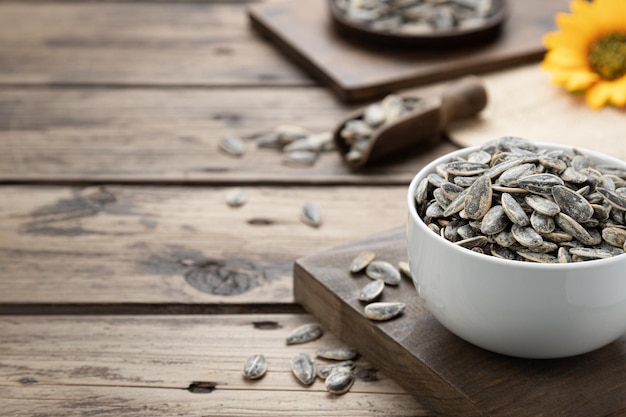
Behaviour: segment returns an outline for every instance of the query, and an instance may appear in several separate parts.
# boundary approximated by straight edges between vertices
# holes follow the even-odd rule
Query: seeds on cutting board
[[[227,154],[231,156],[237,157],[241,157],[243,154],[243,145],[242,141],[238,137],[230,136],[225,136],[221,138],[218,146],[220,150]]]
[[[375,280],[380,279],[386,284],[391,285],[398,285],[401,280],[400,272],[392,265],[388,262],[378,260],[380,261],[373,261],[366,267],[365,272],[368,277]]]
[[[364,286],[359,293],[358,300],[365,302],[370,302],[375,300],[380,297],[383,292],[385,286],[385,282],[381,279],[375,279]]]
[[[356,366],[354,362],[350,360],[340,362],[321,366],[316,366],[317,376],[321,379],[326,379],[330,375],[338,371],[342,371],[346,370],[351,372]]]
[[[301,326],[295,329],[287,336],[286,341],[286,345],[306,343],[315,340],[319,338],[323,335],[323,329],[319,325],[312,323]]]
[[[392,319],[398,316],[403,312],[405,308],[405,304],[401,302],[377,302],[369,304],[365,307],[365,312],[366,316],[372,320],[379,321],[384,321]]]
[[[366,251],[367,252],[362,252],[357,255],[352,261],[350,267],[350,272],[355,273],[361,272],[363,270],[376,258],[376,254],[372,252]]]
[[[416,210],[428,227],[446,239],[467,248],[505,259],[539,262],[575,262],[596,259],[623,254],[626,240],[625,224],[626,198],[626,169],[619,167],[595,166],[595,161],[579,149],[561,150],[542,148],[522,138],[506,137],[484,144],[471,160],[457,157],[436,167],[436,173],[431,173],[418,184],[415,199]],[[450,188],[450,183],[460,186],[462,190]],[[489,162],[481,151],[491,156]]]
[[[334,372],[329,375],[325,380],[325,386],[327,390],[331,393],[336,395],[340,395],[345,393],[349,391],[353,384],[355,380],[355,376],[352,370],[342,369]]]
[[[260,354],[255,354],[247,359],[242,369],[242,373],[245,378],[253,380],[258,379],[262,377],[266,374],[267,370],[267,363],[264,355]]]
[[[412,275],[410,270],[410,266],[408,262],[404,261],[400,261],[399,263],[398,261],[398,270],[407,277],[412,279]]]

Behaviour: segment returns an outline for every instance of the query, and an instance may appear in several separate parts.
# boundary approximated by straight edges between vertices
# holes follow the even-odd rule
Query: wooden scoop
[[[353,169],[357,169],[389,156],[399,153],[413,147],[425,144],[443,132],[451,121],[475,115],[486,107],[487,101],[487,93],[480,79],[474,76],[467,76],[449,86],[441,96],[424,98],[422,103],[416,109],[380,126],[371,134],[368,145],[358,160],[350,160],[345,157],[350,150],[350,146],[341,136],[341,132],[346,123],[351,120],[362,118],[364,109],[356,111],[347,117],[335,130],[333,136],[334,141],[344,161]]]

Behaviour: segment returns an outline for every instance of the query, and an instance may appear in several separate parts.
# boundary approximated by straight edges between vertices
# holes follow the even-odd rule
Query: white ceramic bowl
[[[409,213],[407,230],[409,262],[415,287],[429,310],[440,323],[456,335],[478,346],[498,353],[527,358],[557,358],[585,353],[601,347],[623,336],[626,331],[626,254],[607,259],[567,264],[544,264],[506,260],[482,254],[457,246],[428,229],[415,210],[414,194],[418,183],[426,176],[434,171],[437,165],[448,161],[455,156],[465,156],[478,148],[474,147],[456,151],[435,160],[422,169],[411,182],[407,196]],[[589,150],[583,150],[599,162],[623,166],[624,162]],[[540,147],[569,150],[566,146],[537,143]]]

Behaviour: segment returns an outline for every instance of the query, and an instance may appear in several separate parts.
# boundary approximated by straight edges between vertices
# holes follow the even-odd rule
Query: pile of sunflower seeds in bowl
[[[608,258],[623,254],[626,249],[626,164],[611,165],[581,150],[539,145],[518,137],[505,137],[487,143],[463,158],[458,158],[437,166],[436,171],[430,174],[419,183],[415,193],[415,205],[417,212],[429,228],[451,242],[474,251],[504,259],[545,263],[566,263]]]
[[[412,35],[421,35],[444,31],[474,29],[483,26],[498,10],[496,3],[492,0],[331,0],[342,13],[346,19],[366,26],[375,31]]]

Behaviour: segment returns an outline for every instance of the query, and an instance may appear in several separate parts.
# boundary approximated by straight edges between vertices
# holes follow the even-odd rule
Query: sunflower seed
[[[511,250],[505,247],[495,244],[494,243],[491,247],[491,254],[496,257],[498,258],[510,260],[514,260],[516,258],[515,254],[516,253]]]
[[[522,245],[531,248],[540,246],[543,242],[543,238],[531,227],[527,227],[521,226],[517,224],[513,224],[511,228],[511,232],[516,241]]]
[[[549,216],[554,216],[560,211],[560,207],[556,203],[552,201],[537,195],[531,194],[524,197],[525,202],[534,210],[539,213]]]
[[[519,187],[520,187],[534,193],[539,194],[550,195],[553,187],[559,185],[564,185],[564,181],[560,178],[555,175],[551,174],[547,174],[538,174],[530,175],[519,180]]]
[[[377,127],[383,124],[386,120],[386,115],[383,106],[379,103],[375,103],[370,105],[365,109],[363,117],[364,121],[371,127]]]
[[[356,366],[353,361],[348,360],[334,364],[332,364],[321,366],[317,366],[317,376],[321,379],[325,380],[332,374],[339,371],[350,371],[354,370]]]
[[[237,187],[230,192],[226,196],[226,201],[229,206],[234,207],[240,207],[245,203],[247,199],[247,195],[245,191],[241,187]]]
[[[305,324],[295,329],[287,336],[286,340],[286,344],[288,345],[306,343],[315,340],[319,338],[323,335],[323,329],[319,325],[315,324]]]
[[[468,188],[468,192],[465,198],[464,210],[470,219],[479,219],[483,217],[491,207],[492,196],[491,179],[487,176],[481,176]]]
[[[376,299],[381,295],[383,291],[385,286],[385,282],[381,279],[377,279],[372,281],[364,286],[361,290],[358,297],[359,300],[365,302],[370,302]]]
[[[401,277],[399,272],[394,266],[389,263],[385,261],[373,261],[366,267],[365,272],[368,277],[375,280],[378,279],[382,280],[385,284],[392,285],[397,285],[401,282]]]
[[[233,136],[225,136],[221,138],[218,146],[220,150],[227,154],[231,156],[237,157],[241,157],[243,154],[243,145],[242,140],[238,138]]]
[[[321,210],[317,204],[313,202],[305,202],[302,207],[300,214],[300,218],[302,222],[308,225],[316,228],[322,225],[322,221]]]
[[[275,130],[279,143],[286,145],[296,140],[301,139],[311,134],[309,130],[298,126],[290,125],[278,125]]]
[[[582,243],[593,244],[594,240],[588,231],[581,225],[569,216],[563,213],[558,213],[554,218],[557,225],[565,232],[572,235],[576,239]]]
[[[304,385],[311,385],[315,381],[316,375],[316,366],[314,361],[308,354],[304,353],[300,353],[292,359],[291,367],[293,375]]]
[[[488,242],[488,238],[485,236],[474,236],[476,237],[472,237],[455,242],[456,245],[471,249],[478,246],[482,246],[486,244]]]
[[[509,219],[514,223],[520,226],[526,226],[530,224],[530,219],[516,199],[508,193],[502,193],[501,198],[502,207],[504,212]]]
[[[282,160],[283,164],[287,165],[296,166],[302,166],[313,165],[318,158],[318,153],[313,151],[305,150],[296,150],[294,151],[288,152],[283,155]]]
[[[536,173],[536,168],[534,164],[530,163],[526,163],[510,168],[502,173],[498,178],[497,182],[503,186],[512,187],[517,187],[520,179],[525,177]]]
[[[449,174],[455,175],[466,176],[470,176],[479,175],[485,173],[489,169],[489,165],[481,163],[475,163],[469,162],[457,161],[455,162],[451,162],[447,164],[446,169]]]
[[[363,270],[375,259],[376,255],[374,252],[365,251],[358,254],[352,261],[350,267],[350,272],[355,273],[361,272]]]
[[[365,307],[365,312],[366,316],[372,320],[379,321],[384,321],[392,319],[396,317],[402,313],[405,308],[405,304],[401,302],[377,302],[369,304]]]
[[[418,186],[414,195],[415,201],[418,206],[424,204],[425,201],[427,197],[429,182],[428,178],[423,178],[420,182]]]
[[[467,158],[468,162],[483,164],[488,165],[491,160],[491,154],[483,150],[479,150],[470,154]]]
[[[568,248],[564,247],[560,247],[557,252],[557,258],[560,264],[561,263],[569,263],[573,262],[572,257],[570,253]]]
[[[255,354],[247,359],[242,369],[242,374],[245,378],[253,380],[258,379],[262,377],[266,374],[267,370],[267,363],[264,355],[260,354]]]
[[[562,212],[568,215],[578,222],[580,223],[588,221],[593,216],[594,212],[593,208],[590,204],[584,197],[568,187],[562,186],[555,186],[552,190],[552,195],[555,201],[560,208]]]
[[[321,358],[340,361],[345,361],[355,359],[358,355],[357,349],[345,347],[341,347],[339,348],[333,348],[319,349],[316,351],[316,355]]]
[[[332,394],[339,395],[343,394],[349,391],[355,381],[355,377],[354,373],[350,370],[344,370],[342,369],[329,375],[326,379],[325,382],[326,389]]]
[[[534,252],[530,250],[521,250],[516,253],[526,259],[534,262],[541,263],[559,263],[558,258],[550,254]]]
[[[626,198],[615,192],[607,189],[603,187],[598,187],[597,190],[610,205],[622,211],[626,210]]]
[[[400,261],[399,263],[398,261],[398,270],[407,277],[412,279],[412,275],[410,270],[410,266],[408,262],[404,261]]]
[[[513,246],[516,242],[516,241],[511,232],[505,230],[495,235],[494,239],[497,244],[503,247],[507,247],[508,248]]]
[[[534,230],[543,235],[549,233],[553,232],[555,228],[555,223],[552,217],[535,211],[531,214],[530,223]]]
[[[605,241],[611,245],[619,248],[623,248],[626,242],[626,230],[622,228],[614,227],[607,227],[602,230],[602,236]]]

